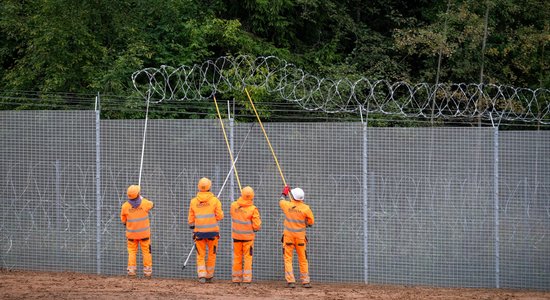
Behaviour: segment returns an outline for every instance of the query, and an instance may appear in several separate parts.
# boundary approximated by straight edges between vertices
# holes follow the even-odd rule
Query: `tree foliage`
[[[550,86],[549,64],[550,20],[550,2],[539,0],[460,0],[434,1],[288,0],[104,0],[84,1],[62,0],[3,0],[0,4],[0,90],[84,93],[101,93],[135,96],[130,78],[134,71],[147,67],[190,65],[225,55],[275,55],[295,64],[315,75],[332,78],[359,77],[416,82],[436,82],[496,83],[534,88]],[[276,101],[275,96],[255,90],[259,101]]]

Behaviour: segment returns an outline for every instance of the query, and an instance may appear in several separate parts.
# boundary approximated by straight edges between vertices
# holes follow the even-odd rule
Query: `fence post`
[[[99,91],[96,97],[95,108],[95,122],[96,144],[96,207],[96,270],[97,274],[101,274],[101,155],[100,151],[101,147],[100,140],[100,96]]]
[[[500,256],[499,231],[499,131],[498,126],[493,126],[494,132],[494,189],[493,193],[494,207],[494,222],[495,230],[494,228],[495,242],[494,254],[495,256],[495,284],[496,288],[500,288],[500,271],[499,260]]]
[[[55,164],[55,184],[56,206],[56,225],[55,230],[56,234],[55,257],[57,265],[61,267],[62,261],[60,250],[61,244],[61,216],[62,212],[61,211],[62,208],[60,186],[61,184],[61,164],[59,159],[56,159]]]
[[[360,109],[361,114],[361,118],[363,133],[363,174],[362,178],[363,206],[364,244],[364,282],[368,284],[368,218],[368,146],[368,137],[367,133],[368,123],[368,114],[365,120],[363,120],[363,106]]]

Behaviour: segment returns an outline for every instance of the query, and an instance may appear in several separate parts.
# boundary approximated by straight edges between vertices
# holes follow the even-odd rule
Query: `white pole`
[[[227,101],[228,116],[229,122],[229,133],[230,147],[230,151],[233,152],[234,146],[234,121],[231,114],[229,101]],[[230,180],[230,201],[233,202],[235,198],[234,193],[234,174],[233,169],[236,162],[236,161],[232,162],[231,161],[231,166],[230,171],[231,175]]]
[[[141,185],[142,171],[143,167],[144,153],[146,140],[146,136],[148,121],[148,117],[150,98],[150,91],[149,89],[148,93],[146,105],[146,111],[144,127],[141,156],[139,174],[138,185],[142,186]]]

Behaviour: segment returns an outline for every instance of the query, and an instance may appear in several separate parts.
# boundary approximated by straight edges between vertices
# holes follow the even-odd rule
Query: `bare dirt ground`
[[[104,276],[66,272],[37,272],[0,270],[0,299],[140,299],[284,299],[429,299],[520,299],[525,300],[550,299],[550,292],[495,289],[441,288],[414,286],[314,283],[313,288],[307,289],[298,286],[294,289],[286,289],[283,282],[262,281],[254,282],[250,287],[234,286],[228,281],[221,280],[208,284],[200,284],[196,281],[190,280],[154,278],[150,279],[139,278],[131,279],[124,276]]]

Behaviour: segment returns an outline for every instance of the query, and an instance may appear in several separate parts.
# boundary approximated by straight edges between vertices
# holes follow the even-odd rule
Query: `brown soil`
[[[194,280],[171,279],[155,278],[150,279],[138,278],[133,279],[122,276],[104,276],[66,272],[45,272],[11,271],[1,270],[0,275],[0,299],[117,299],[225,299],[521,299],[525,300],[550,299],[550,292],[496,289],[442,288],[415,286],[314,283],[312,289],[305,289],[298,285],[295,289],[285,288],[284,282],[261,281],[255,282],[250,287],[234,286],[228,281],[221,280],[208,284],[201,284]]]

